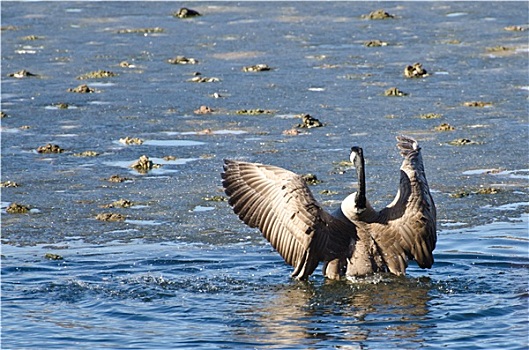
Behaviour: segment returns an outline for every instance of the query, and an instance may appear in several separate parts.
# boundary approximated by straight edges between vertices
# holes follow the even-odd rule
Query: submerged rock
[[[5,181],[0,183],[0,187],[19,187],[19,184],[13,181],[12,181],[8,180],[10,181]]]
[[[394,18],[394,15],[392,15],[386,12],[382,9],[378,9],[378,10],[373,11],[368,14],[367,14],[360,16],[364,19],[374,20],[378,20],[389,19]]]
[[[164,29],[159,27],[155,27],[153,28],[140,28],[124,29],[118,30],[117,33],[120,34],[137,33],[142,34],[159,33],[163,33],[164,31]]]
[[[47,259],[52,260],[63,260],[63,257],[57,254],[51,253],[47,253],[43,256]]]
[[[128,208],[134,205],[134,204],[132,201],[124,199],[121,199],[108,204],[101,206],[103,208],[117,208],[115,207],[124,208]]]
[[[302,175],[303,180],[309,185],[316,185],[322,183],[322,181],[317,178],[317,176],[311,173],[307,173],[309,174]]]
[[[106,179],[106,180],[110,182],[119,183],[127,181],[131,181],[132,180],[131,178],[123,177],[122,177],[118,175],[113,175]]]
[[[467,107],[481,107],[492,106],[492,104],[491,102],[477,101],[467,101],[469,102],[464,102],[463,105]]]
[[[48,145],[38,147],[37,150],[38,153],[62,153],[65,151],[57,145],[53,144],[46,144]]]
[[[389,43],[379,40],[369,40],[371,41],[366,41],[364,42],[364,46],[369,47],[378,47],[387,46],[388,44]]]
[[[387,96],[399,96],[397,97],[407,96],[408,94],[403,92],[396,87],[393,87],[386,90],[385,89],[384,95]]]
[[[302,118],[302,123],[301,123],[296,126],[299,128],[309,128],[322,127],[323,125],[319,120],[307,114],[297,116]]]
[[[201,15],[198,11],[191,9],[183,7],[182,9],[181,7],[178,11],[173,13],[173,16],[179,18],[189,18],[201,16]]]
[[[96,90],[92,88],[91,88],[86,84],[82,84],[75,88],[70,88],[67,90],[68,92],[81,93],[92,93],[96,92]]]
[[[247,115],[252,115],[269,114],[273,114],[274,112],[275,111],[263,109],[251,109],[247,110],[247,109],[236,110],[236,114]]]
[[[470,140],[471,139],[461,138],[460,139],[456,139],[452,141],[448,142],[448,144],[455,146],[463,146],[467,145],[478,144],[478,142]]]
[[[15,72],[8,75],[10,77],[20,78],[31,77],[36,77],[39,75],[35,74],[34,74],[26,70],[20,70],[22,71]]]
[[[87,73],[86,73],[77,77],[78,80],[95,79],[101,78],[105,78],[117,76],[117,74],[113,72],[104,70],[97,70],[99,71],[95,71]]]
[[[256,65],[250,66],[246,66],[241,69],[245,72],[255,72],[268,71],[272,69],[267,65],[265,64],[258,64]]]
[[[138,160],[133,163],[130,167],[141,173],[145,173],[152,169],[161,167],[161,165],[160,164],[156,164],[151,161],[148,156],[144,155],[142,155]]]
[[[452,131],[456,129],[448,123],[443,123],[433,129],[437,130],[435,131]]]
[[[219,78],[215,77],[208,77],[196,76],[186,81],[190,82],[201,83],[206,83],[219,82],[220,80]]]
[[[421,119],[437,119],[442,117],[442,114],[436,113],[427,113],[417,116]]]
[[[95,157],[99,155],[99,153],[95,151],[87,150],[82,152],[73,154],[74,156],[79,157]]]
[[[139,145],[143,144],[144,140],[140,138],[136,137],[131,137],[127,136],[127,137],[119,139],[119,142],[126,145]]]
[[[404,70],[404,73],[405,77],[410,78],[420,78],[425,77],[429,75],[425,69],[423,68],[421,63],[416,63],[412,65],[408,65]]]
[[[10,214],[21,214],[28,213],[30,209],[28,206],[20,204],[13,202],[6,208],[6,212]]]
[[[184,56],[176,56],[176,57],[172,59],[168,59],[167,62],[171,64],[180,64],[184,65],[186,64],[190,64],[195,65],[193,64],[198,64],[198,62],[197,60],[193,58],[189,58]]]
[[[193,112],[196,114],[208,114],[213,112],[215,110],[207,106],[203,105],[198,108],[198,109]]]
[[[123,221],[127,218],[123,215],[118,213],[101,213],[96,216],[97,221],[98,220],[103,221],[112,221],[116,222],[119,221]]]

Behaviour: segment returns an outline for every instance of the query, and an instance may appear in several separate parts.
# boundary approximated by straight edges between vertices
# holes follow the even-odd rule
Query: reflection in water
[[[263,304],[259,309],[243,310],[241,315],[244,319],[257,317],[255,326],[249,328],[243,323],[233,331],[238,340],[248,342],[250,338],[258,344],[284,347],[288,345],[305,346],[321,346],[326,344],[348,348],[363,348],[362,343],[369,340],[371,344],[375,341],[391,342],[408,347],[418,347],[426,340],[421,336],[420,327],[424,327],[430,298],[428,294],[432,287],[429,279],[422,278],[421,280],[388,276],[378,277],[371,279],[353,282],[345,281],[327,281],[322,285],[301,282],[280,286],[274,291],[269,300],[263,300]]]

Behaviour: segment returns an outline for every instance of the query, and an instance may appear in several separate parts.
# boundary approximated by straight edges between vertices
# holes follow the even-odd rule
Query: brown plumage
[[[302,177],[290,171],[274,166],[229,160],[224,160],[223,186],[235,213],[250,227],[257,227],[288,264],[294,267],[293,278],[306,280],[322,260],[325,264],[323,270],[325,276],[335,279],[344,276],[363,276],[378,272],[388,271],[397,275],[404,275],[408,260],[416,260],[421,268],[430,268],[433,263],[433,252],[436,241],[436,212],[426,179],[419,146],[414,139],[399,135],[397,145],[404,160],[400,169],[400,186],[395,200],[381,211],[375,211],[365,197],[365,176],[363,152],[359,147],[352,147],[351,159],[357,170],[359,190],[345,198],[340,207],[332,214],[323,209],[315,199]]]

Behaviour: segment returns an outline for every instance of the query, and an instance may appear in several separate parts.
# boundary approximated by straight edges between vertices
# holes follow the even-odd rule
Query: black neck
[[[357,155],[354,160],[354,165],[356,169],[357,173],[358,183],[358,190],[356,198],[356,207],[359,209],[366,209],[366,194],[365,171],[365,166],[363,152],[362,148],[358,147],[355,151]]]

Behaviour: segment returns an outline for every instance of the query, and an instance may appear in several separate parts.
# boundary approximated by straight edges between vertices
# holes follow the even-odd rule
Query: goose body
[[[301,176],[282,168],[264,164],[225,160],[222,184],[234,211],[244,223],[251,227],[257,227],[288,264],[294,267],[292,278],[304,280],[312,274],[320,262],[324,262],[323,272],[326,277],[336,280],[344,276],[364,276],[379,272],[390,272],[396,275],[404,275],[409,260],[415,260],[421,268],[430,268],[434,261],[432,253],[436,243],[436,209],[428,187],[419,145],[413,138],[399,136],[397,146],[404,160],[400,168],[400,183],[395,200],[380,211],[373,209],[366,198],[363,150],[359,147],[352,147],[350,158],[356,168],[358,179],[358,191],[346,197],[338,209],[331,213],[322,208]]]

